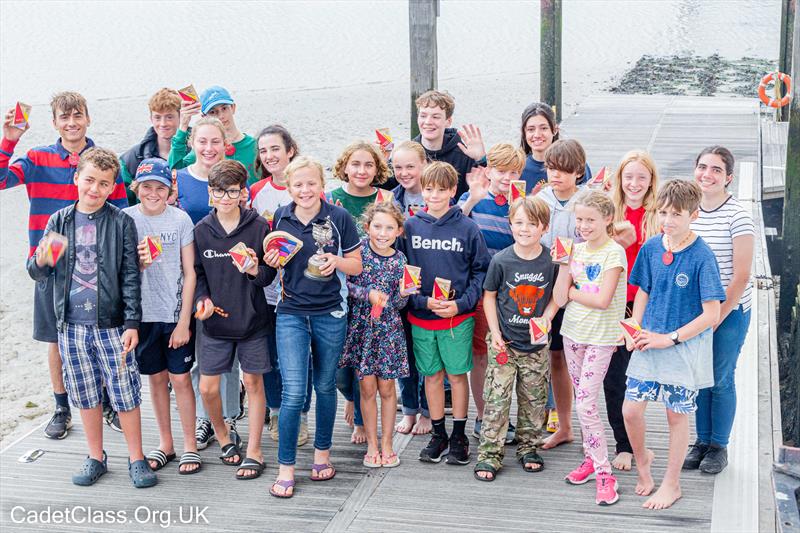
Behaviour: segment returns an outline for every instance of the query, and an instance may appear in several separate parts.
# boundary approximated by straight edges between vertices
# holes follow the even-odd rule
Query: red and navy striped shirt
[[[19,158],[9,167],[10,160],[17,142],[3,138],[0,142],[0,190],[8,189],[20,185],[25,185],[30,202],[28,230],[30,248],[28,256],[32,256],[43,234],[50,216],[57,211],[74,203],[78,199],[76,186],[73,180],[78,161],[69,162],[70,152],[64,148],[60,139],[53,145],[34,148],[28,151],[26,156]],[[121,208],[129,206],[121,174],[117,174],[115,186],[107,201]],[[94,146],[94,142],[87,137],[87,143],[83,151]]]

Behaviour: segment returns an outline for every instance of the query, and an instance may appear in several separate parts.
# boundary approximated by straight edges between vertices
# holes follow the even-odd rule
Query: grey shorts
[[[197,327],[195,353],[201,375],[213,376],[225,374],[231,371],[235,356],[239,359],[241,369],[244,373],[253,374],[261,374],[271,371],[266,333],[257,337],[239,341],[219,339],[208,336],[202,323],[198,320]]]
[[[50,275],[45,280],[36,282],[34,291],[33,339],[41,342],[58,343],[58,338],[57,323],[55,314],[53,292],[54,276]]]

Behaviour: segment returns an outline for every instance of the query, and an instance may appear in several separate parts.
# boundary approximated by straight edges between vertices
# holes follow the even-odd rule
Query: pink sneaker
[[[594,473],[594,468],[592,460],[587,457],[581,464],[581,465],[568,474],[565,478],[565,481],[570,484],[577,485],[583,484],[589,481]]]
[[[616,478],[611,473],[602,473],[596,475],[596,503],[599,505],[611,505],[617,502],[619,498],[616,488],[617,484]]]

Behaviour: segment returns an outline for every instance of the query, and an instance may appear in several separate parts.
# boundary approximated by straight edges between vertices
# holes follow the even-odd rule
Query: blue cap
[[[225,104],[235,104],[229,92],[224,88],[220,86],[211,86],[203,91],[200,97],[202,114],[207,114],[214,106]]]
[[[171,177],[171,173],[169,168],[164,160],[157,158],[150,158],[142,161],[137,168],[136,172],[135,181],[139,182],[150,181],[156,181],[170,188],[172,183]]]

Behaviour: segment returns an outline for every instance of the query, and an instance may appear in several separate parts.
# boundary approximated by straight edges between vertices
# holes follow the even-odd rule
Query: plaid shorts
[[[62,331],[58,332],[58,343],[63,367],[62,372],[69,399],[72,405],[80,409],[92,409],[101,403],[103,383],[106,387],[112,408],[118,412],[131,411],[141,404],[141,379],[133,352],[128,352],[123,361],[121,336],[123,328],[100,328],[95,325],[87,325],[66,323]]]
[[[646,401],[657,401],[660,397],[667,409],[679,414],[689,414],[693,413],[697,410],[696,401],[698,391],[677,385],[662,384],[656,381],[642,381],[628,376],[626,386],[625,399],[631,401],[639,402]]]

